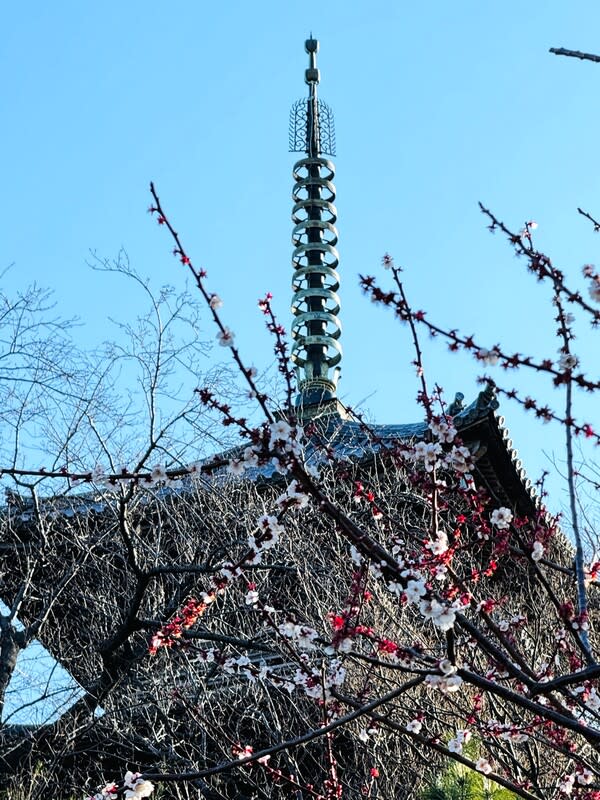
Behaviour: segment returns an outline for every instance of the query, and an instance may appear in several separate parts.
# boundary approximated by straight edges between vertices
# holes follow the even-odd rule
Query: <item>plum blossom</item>
[[[448,749],[452,752],[458,753],[462,753],[464,744],[467,744],[471,737],[471,732],[468,730],[458,730],[455,737],[448,742]]]
[[[160,465],[155,465],[151,471],[151,481],[154,483],[158,482],[162,480],[166,480],[167,476],[167,473],[164,467]]]
[[[589,288],[590,297],[596,302],[600,302],[600,280],[599,276],[595,274],[595,268],[591,265],[585,265],[583,269],[584,275],[592,279]]]
[[[281,508],[288,508],[295,507],[301,509],[305,508],[309,503],[310,499],[308,495],[301,490],[297,481],[296,480],[292,480],[287,488],[286,492],[276,499],[276,505]]]
[[[251,447],[246,447],[243,454],[243,460],[246,466],[246,467],[253,466],[257,466],[258,462],[258,456],[255,450]]]
[[[458,472],[464,473],[472,469],[472,458],[471,453],[467,447],[463,446],[453,446],[451,451],[447,453],[445,458],[447,465]]]
[[[275,422],[270,425],[270,438],[272,446],[276,442],[286,442],[290,436],[292,429],[290,425],[284,420],[282,419]]]
[[[487,759],[482,757],[483,758],[479,758],[475,764],[475,769],[481,772],[486,775],[493,771],[491,765]]]
[[[326,679],[321,680],[321,674],[315,670],[309,673],[299,668],[295,673],[294,680],[295,685],[303,689],[306,695],[315,699],[322,699],[327,700],[330,696]]]
[[[97,464],[91,472],[91,480],[95,482],[101,481],[105,476],[105,471],[103,467]]]
[[[246,596],[245,601],[246,605],[254,606],[258,603],[259,599],[259,593],[255,590],[249,590]]]
[[[224,327],[217,335],[217,340],[221,346],[228,347],[233,347],[235,335],[228,327]]]
[[[227,468],[228,473],[234,476],[239,477],[243,475],[245,471],[246,466],[245,462],[236,458],[234,458],[229,461]]]
[[[558,788],[561,793],[569,795],[572,793],[575,782],[575,774],[571,772],[571,774],[564,776],[563,780],[559,783]]]
[[[577,774],[577,779],[576,777],[577,782],[581,785],[588,785],[592,782],[593,778],[593,773],[589,770],[587,768],[583,768],[583,770]]]
[[[559,368],[563,370],[572,370],[577,366],[579,362],[578,358],[574,354],[568,353],[562,353],[559,360]]]
[[[433,555],[441,555],[448,550],[448,538],[446,533],[442,531],[439,531],[436,539],[426,540],[425,547],[431,551]]]
[[[235,746],[233,750],[233,754],[237,756],[240,760],[245,758],[251,756],[253,752],[253,747],[249,745],[244,746],[240,744]]]
[[[338,640],[336,644],[336,650],[343,653],[347,653],[351,651],[353,643],[351,637],[343,637]]]
[[[314,643],[318,636],[318,632],[314,629],[308,626],[300,625],[295,623],[291,620],[287,620],[286,622],[279,625],[278,629],[280,634],[286,638],[294,640],[298,647],[303,650],[311,650],[315,647]]]
[[[459,690],[463,682],[461,677],[457,674],[449,676],[442,676],[435,674],[428,674],[425,679],[425,683],[428,688],[440,690],[444,694],[453,693]]]
[[[299,630],[299,626],[291,620],[287,620],[285,623],[281,623],[278,628],[280,634],[285,637],[290,639],[295,638]]]
[[[450,660],[446,658],[441,660],[438,665],[441,672],[445,675],[451,675],[456,673],[457,669],[456,665],[452,664]]]
[[[141,798],[146,798],[150,796],[154,790],[154,786],[150,781],[142,779],[140,773],[135,773],[128,771],[124,778],[124,783],[127,788],[124,795],[127,800],[138,800]]]
[[[350,549],[350,555],[353,562],[355,564],[358,566],[361,566],[363,562],[363,558],[361,554],[355,546],[351,544]]]
[[[589,693],[587,700],[585,701],[585,705],[591,710],[595,712],[600,711],[600,696],[597,691],[596,688],[592,687]]]
[[[222,307],[223,303],[220,297],[215,293],[210,296],[209,305],[212,310],[216,310]]]
[[[413,451],[413,458],[417,461],[422,461],[426,471],[431,472],[436,465],[437,459],[442,453],[442,446],[438,443],[417,442]]]
[[[421,614],[427,619],[431,619],[434,625],[444,631],[450,630],[453,626],[455,621],[456,615],[455,609],[450,605],[441,603],[434,598],[427,600],[422,600],[419,607]]]
[[[318,636],[318,632],[310,627],[304,626],[298,626],[299,629],[295,636],[295,640],[299,648],[305,650],[315,649],[314,641]]]
[[[418,719],[414,719],[409,722],[405,726],[407,731],[418,734],[422,728],[422,722]]]
[[[268,515],[264,515],[259,518],[257,523],[260,530],[258,542],[252,534],[249,538],[249,546],[254,549],[261,550],[268,550],[275,546],[279,540],[280,535],[285,532],[285,528],[275,516]]]
[[[476,355],[478,359],[482,361],[486,364],[493,366],[497,364],[500,357],[500,354],[496,348],[493,348],[490,350],[484,348],[480,348]]]
[[[428,425],[433,434],[437,437],[440,442],[451,443],[457,435],[457,430],[451,423],[451,419],[449,416],[446,420],[434,420]]]
[[[544,548],[542,543],[538,541],[535,541],[532,550],[531,556],[534,561],[539,561],[542,557],[544,553]]]
[[[490,518],[493,525],[494,525],[500,530],[504,530],[508,529],[513,518],[512,512],[507,507],[501,507],[493,511]]]
[[[92,796],[88,796],[85,800],[115,800],[118,796],[118,786],[114,783],[108,784],[99,792]]]

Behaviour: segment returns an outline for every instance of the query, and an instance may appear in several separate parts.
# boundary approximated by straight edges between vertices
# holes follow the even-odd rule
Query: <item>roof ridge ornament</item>
[[[297,405],[301,408],[318,405],[335,400],[342,351],[340,343],[341,324],[338,318],[340,302],[337,292],[339,287],[337,240],[334,176],[336,167],[321,154],[335,155],[335,136],[332,111],[317,96],[317,86],[320,80],[316,59],[320,43],[311,37],[304,44],[309,57],[309,66],[305,73],[305,80],[309,87],[309,96],[293,105],[290,120],[290,151],[306,153],[293,167],[294,180],[292,220],[294,224],[292,239],[294,247],[292,262],[294,272],[292,282],[292,360],[296,368],[298,387]]]

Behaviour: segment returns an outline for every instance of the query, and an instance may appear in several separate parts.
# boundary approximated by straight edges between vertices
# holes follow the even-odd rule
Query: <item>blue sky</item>
[[[133,266],[157,288],[166,283],[183,287],[187,277],[170,254],[171,243],[146,212],[152,180],[196,264],[207,267],[210,287],[224,298],[223,313],[248,359],[264,370],[271,362],[271,349],[255,299],[271,290],[283,323],[289,325],[292,156],[286,151],[289,106],[305,93],[303,41],[311,30],[320,41],[321,95],[334,109],[337,134],[337,191],[344,357],[339,393],[346,402],[366,408],[378,422],[408,422],[420,418],[408,332],[360,296],[358,273],[382,273],[379,259],[388,250],[405,267],[408,296],[433,319],[477,335],[485,347],[503,341],[507,349],[556,357],[548,290],[538,286],[500,237],[491,237],[476,206],[479,199],[515,229],[530,218],[538,222],[537,242],[578,286],[582,264],[595,261],[599,241],[575,211],[578,205],[600,216],[598,152],[600,65],[551,56],[547,49],[555,45],[599,53],[600,5],[596,2],[428,2],[224,2],[217,4],[186,0],[167,4],[107,1],[101,4],[61,0],[51,4],[11,4],[3,10],[2,191],[0,198],[0,267],[15,263],[6,281],[9,292],[33,281],[55,288],[59,311],[82,318],[77,338],[90,347],[114,335],[108,316],[123,321],[142,308],[142,296],[125,294],[118,279],[92,272],[87,265],[90,250],[110,259],[125,247]],[[541,451],[561,453],[561,430],[540,427],[506,403],[501,409],[532,478],[547,464]],[[474,398],[481,367],[437,344],[426,348],[429,380]],[[499,375],[498,382],[547,395],[546,401],[560,409],[562,395],[531,378]],[[583,323],[576,349],[593,377],[597,376],[594,341]],[[593,407],[580,410],[593,425]],[[215,338],[207,320],[206,338]]]

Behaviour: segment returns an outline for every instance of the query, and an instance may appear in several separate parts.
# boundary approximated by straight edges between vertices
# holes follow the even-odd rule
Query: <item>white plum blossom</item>
[[[481,772],[486,775],[493,771],[491,765],[487,759],[482,757],[483,758],[479,758],[475,764],[475,769]]]
[[[336,645],[336,648],[339,652],[346,653],[351,651],[353,643],[351,637],[344,637],[339,640]]]
[[[108,784],[96,794],[92,796],[88,796],[85,800],[115,800],[118,796],[117,792],[119,787],[114,783],[110,783],[112,784]]]
[[[295,672],[294,683],[303,689],[306,695],[310,697],[327,701],[331,698],[331,687],[342,685],[345,679],[346,671],[339,661],[339,660],[335,659],[330,662],[326,673],[323,676],[320,671],[314,670],[310,671],[299,669]]]
[[[154,786],[150,781],[142,779],[139,773],[135,773],[128,771],[125,776],[124,783],[127,788],[124,795],[127,800],[138,800],[141,798],[146,798],[150,796],[154,790]]]
[[[458,472],[463,473],[470,471],[472,468],[472,455],[468,448],[464,446],[453,446],[451,451],[445,455],[445,460],[448,466]]]
[[[234,458],[229,461],[227,468],[228,473],[236,477],[239,477],[243,475],[245,471],[246,465],[241,459]]]
[[[592,281],[589,287],[589,293],[591,298],[596,302],[600,302],[600,282],[596,281]]]
[[[210,296],[209,305],[212,310],[216,310],[222,307],[223,303],[220,297],[215,293]]]
[[[243,461],[247,467],[252,466],[256,466],[258,463],[258,456],[255,450],[251,447],[246,447],[243,454]]]
[[[563,370],[572,370],[578,365],[579,361],[577,357],[573,354],[569,353],[562,353],[559,360],[559,368]]]
[[[281,508],[287,508],[294,507],[302,509],[308,506],[310,500],[309,496],[300,489],[298,483],[295,479],[290,482],[285,493],[280,496],[276,501],[276,505]]]
[[[600,711],[600,696],[597,691],[593,686],[590,691],[587,699],[585,702],[586,707],[595,712]]]
[[[572,793],[575,782],[575,773],[570,774],[565,776],[559,784],[558,788],[561,793],[569,795]]]
[[[344,668],[339,660],[335,659],[330,662],[326,676],[326,685],[331,686],[341,686],[344,682],[346,675],[346,669]]]
[[[433,421],[428,425],[433,434],[437,437],[440,442],[451,443],[457,435],[457,429],[452,425],[452,421],[450,417],[445,420]]]
[[[430,539],[425,542],[425,547],[431,551],[433,555],[441,555],[448,550],[448,538],[446,533],[442,531],[439,531],[436,539]]]
[[[405,727],[407,731],[418,734],[422,728],[422,722],[418,719],[414,719],[407,723]]]
[[[299,648],[305,650],[310,650],[315,648],[314,641],[318,636],[318,632],[310,627],[304,626],[299,626],[299,630],[295,637],[295,640]]]
[[[292,639],[297,636],[299,630],[299,626],[291,620],[287,620],[286,622],[280,624],[278,628],[280,634],[285,637]]]
[[[241,575],[241,570],[239,566],[236,566],[231,563],[225,563],[221,569],[221,574],[225,577],[229,579],[235,579]]]
[[[444,694],[453,693],[459,690],[463,682],[461,677],[456,674],[448,676],[443,676],[435,674],[428,674],[425,679],[425,683],[428,688],[440,690]]]
[[[593,773],[589,770],[587,768],[583,768],[583,770],[577,774],[577,779],[576,777],[577,782],[581,785],[589,785],[593,780]]]
[[[369,566],[369,570],[370,574],[374,576],[377,579],[381,578],[383,573],[382,572],[382,567],[386,567],[385,562],[376,563],[372,562]]]
[[[355,564],[358,566],[361,566],[363,562],[363,557],[355,546],[351,544],[350,549],[350,555],[353,562]]]
[[[450,630],[453,626],[455,621],[456,615],[455,609],[450,605],[441,603],[434,598],[421,601],[419,608],[422,615],[427,619],[431,619],[435,626],[444,631]]]
[[[485,364],[493,366],[497,364],[500,357],[500,354],[496,348],[493,348],[490,350],[482,348],[477,352],[477,358],[485,363]]]
[[[292,429],[290,425],[284,420],[282,419],[275,422],[270,425],[270,436],[271,444],[278,441],[281,442],[286,442],[290,436]]]
[[[452,664],[450,660],[446,658],[441,660],[438,665],[439,668],[444,675],[451,675],[456,673],[457,669],[456,665]]]
[[[415,461],[422,461],[426,471],[430,472],[435,468],[438,458],[443,453],[440,443],[433,443],[419,442],[414,446],[413,453],[413,457]]]
[[[259,600],[259,593],[255,590],[249,590],[246,596],[245,601],[246,605],[250,605],[253,606],[257,604]]]
[[[303,650],[311,650],[315,647],[314,642],[318,637],[318,632],[309,626],[299,625],[288,619],[285,623],[280,624],[278,629],[280,634],[286,638],[294,640],[298,647]]]
[[[97,464],[91,472],[91,477],[92,481],[97,482],[101,481],[105,476],[105,471],[103,467]]]
[[[455,692],[459,690],[463,682],[462,678],[459,675],[455,674],[448,677],[443,680],[440,687],[443,693],[451,693]]]
[[[512,512],[507,507],[501,507],[493,511],[490,518],[493,525],[494,525],[500,530],[504,530],[508,529],[513,518]]]
[[[542,557],[544,553],[544,548],[542,543],[538,541],[535,541],[532,550],[531,556],[534,561],[539,561]]]
[[[278,520],[276,516],[264,515],[259,518],[257,522],[259,528],[258,539],[253,533],[249,536],[248,541],[249,547],[258,552],[272,548],[276,545],[281,534],[285,532],[284,526]]]
[[[472,733],[468,730],[457,730],[455,737],[448,742],[448,749],[452,752],[458,753],[462,753],[464,744],[465,746],[471,738]]]
[[[434,625],[444,631],[450,630],[454,625],[456,617],[455,610],[450,606],[445,606],[440,613],[436,614],[432,619]]]
[[[150,477],[152,482],[158,482],[167,478],[167,473],[164,467],[160,465],[155,465],[151,471]]]
[[[217,340],[221,346],[228,347],[233,347],[235,335],[229,328],[225,327],[217,334]]]

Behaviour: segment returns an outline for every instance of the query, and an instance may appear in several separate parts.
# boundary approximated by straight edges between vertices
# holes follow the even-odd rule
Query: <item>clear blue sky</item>
[[[134,267],[157,287],[165,283],[183,287],[187,278],[170,254],[171,243],[146,212],[151,178],[195,262],[207,267],[210,287],[224,299],[223,313],[249,360],[264,368],[272,359],[255,298],[272,290],[283,322],[289,324],[292,155],[286,151],[289,105],[305,93],[303,41],[311,30],[320,40],[321,95],[334,109],[338,141],[337,174],[345,356],[339,394],[351,405],[363,404],[378,422],[408,422],[419,418],[408,333],[360,296],[357,274],[379,272],[381,255],[388,250],[404,268],[411,301],[439,322],[477,333],[486,347],[502,340],[508,349],[556,357],[548,290],[540,289],[500,238],[489,235],[476,204],[480,199],[516,229],[528,218],[539,222],[538,241],[579,285],[581,264],[595,261],[599,241],[575,212],[578,204],[600,216],[598,152],[600,66],[549,55],[551,45],[600,53],[600,7],[597,0],[483,3],[479,0],[421,3],[339,0],[326,3],[177,1],[169,3],[57,1],[51,4],[8,4],[4,9],[1,53],[3,188],[0,198],[0,266],[14,263],[8,289],[35,281],[55,288],[61,312],[84,320],[79,337],[90,346],[112,335],[107,316],[126,321],[143,298],[125,296],[119,280],[94,273],[85,265],[90,249],[111,258],[124,246]],[[532,477],[545,465],[542,449],[561,451],[561,431],[538,427],[506,403],[502,411]],[[464,357],[451,357],[439,343],[427,350],[429,381],[438,381],[451,397],[457,389],[472,399],[481,368]],[[588,354],[591,377],[599,372],[589,329],[581,327],[578,353]],[[510,377],[507,383],[536,388],[535,381]],[[561,396],[550,389],[548,401],[560,408]]]

